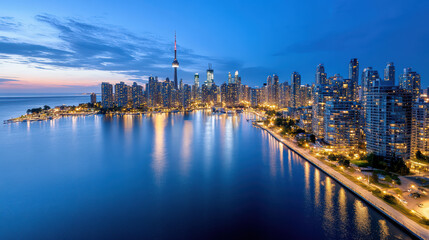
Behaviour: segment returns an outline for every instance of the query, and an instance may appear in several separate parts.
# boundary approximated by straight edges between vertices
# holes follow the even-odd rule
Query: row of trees
[[[46,105],[45,104],[43,108],[40,108],[42,107],[29,109],[25,112],[27,112],[27,114],[31,114],[35,113],[38,114],[42,112],[43,110],[46,111],[52,108],[49,107],[51,106]]]
[[[395,158],[389,161],[386,160],[385,157],[379,156],[372,153],[365,155],[364,160],[366,160],[367,161],[369,166],[378,169],[383,170],[389,172],[396,173],[402,175],[408,175],[410,172],[409,168],[406,165],[404,161],[400,158]],[[347,156],[345,156],[341,154],[330,154],[329,156],[328,154],[328,159],[332,161],[337,161],[341,165],[348,167],[350,165],[350,161]]]
[[[346,156],[339,154],[330,154],[329,156],[328,154],[328,159],[332,161],[336,161],[340,164],[339,165],[347,167],[351,166],[350,165],[350,161]]]
[[[367,160],[369,165],[371,167],[395,173],[402,175],[408,175],[410,172],[409,168],[408,168],[403,160],[403,159],[397,157],[392,159],[388,162],[386,161],[385,157],[376,155],[372,153],[365,155],[365,160]]]

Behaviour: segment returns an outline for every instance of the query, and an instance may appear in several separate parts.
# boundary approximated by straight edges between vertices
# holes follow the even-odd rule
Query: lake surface
[[[108,117],[104,116],[71,117],[48,121],[28,123],[0,124],[0,239],[233,239],[410,239],[409,235],[331,178],[280,144],[264,131],[254,127],[246,119],[251,115],[213,115],[209,112],[199,111],[188,114],[158,114],[147,116]],[[0,97],[0,120],[25,113],[27,108],[49,105],[74,104],[88,101],[89,96],[17,98]]]

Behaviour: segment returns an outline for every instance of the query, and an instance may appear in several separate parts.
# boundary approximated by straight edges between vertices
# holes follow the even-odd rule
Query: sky
[[[215,83],[219,85],[227,80],[228,72],[234,73],[238,69],[243,83],[252,87],[260,86],[265,82],[268,75],[277,74],[281,82],[289,81],[293,71],[300,72],[304,84],[314,82],[316,66],[322,62],[329,77],[338,73],[347,78],[348,64],[351,58],[359,58],[360,69],[370,66],[382,72],[387,62],[394,62],[397,70],[397,81],[403,68],[410,67],[422,75],[422,87],[426,88],[429,84],[429,14],[429,0],[326,0],[236,1],[232,0],[200,1],[85,0],[64,1],[30,0],[15,0],[0,2],[0,93],[70,93],[99,92],[101,81],[115,83],[123,81],[129,84],[133,82],[146,83],[149,76],[157,76],[161,79],[173,78],[174,34],[177,34],[179,68],[178,75],[186,83],[192,83],[194,73],[200,73],[200,81],[205,80],[208,63],[213,65]]]

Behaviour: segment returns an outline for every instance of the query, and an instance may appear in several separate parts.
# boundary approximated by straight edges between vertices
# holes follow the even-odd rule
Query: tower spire
[[[176,37],[176,33],[175,31],[175,35],[174,50],[174,59],[172,63],[172,67],[174,68],[174,83],[175,89],[178,89],[177,74],[177,69],[179,66],[179,62],[177,60],[177,52]]]
[[[175,43],[174,47],[175,51],[175,60],[177,57],[177,53],[176,40],[176,31],[175,34]]]

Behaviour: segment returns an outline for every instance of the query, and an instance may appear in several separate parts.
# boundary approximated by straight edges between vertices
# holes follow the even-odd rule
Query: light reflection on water
[[[190,164],[192,151],[193,137],[193,133],[192,122],[189,120],[185,120],[184,123],[183,131],[182,136],[183,136],[182,141],[182,149],[181,153],[182,161],[183,161],[181,169],[184,176],[187,176],[189,171]]]
[[[153,167],[157,183],[160,184],[161,179],[162,177],[163,171],[166,165],[165,157],[166,155],[165,140],[164,131],[165,133],[166,119],[166,115],[164,114],[155,114],[152,118],[154,129],[154,143],[152,156],[153,158],[152,167]]]
[[[213,115],[209,112],[198,111],[190,114],[154,114],[150,116],[105,116],[73,117],[43,122],[7,125],[0,127],[0,144],[3,157],[0,161],[0,182],[2,189],[0,223],[0,238],[7,239],[20,231],[21,238],[35,237],[40,238],[111,238],[128,237],[173,238],[179,234],[184,238],[230,238],[239,239],[251,236],[262,239],[284,238],[301,239],[379,239],[410,238],[406,234],[332,179],[290,150],[285,147],[264,131],[254,127],[244,119],[253,118],[248,114],[234,115]],[[55,220],[50,216],[60,216],[62,224]],[[18,146],[27,146],[26,151],[18,151]],[[18,221],[26,216],[26,222]]]

